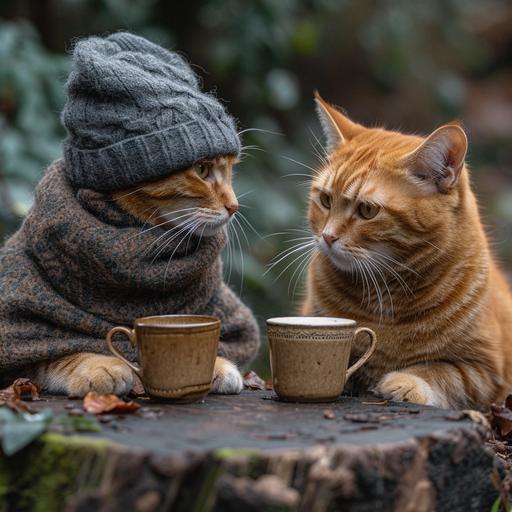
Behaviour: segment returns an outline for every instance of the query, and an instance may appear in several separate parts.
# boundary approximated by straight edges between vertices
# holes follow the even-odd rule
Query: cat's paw
[[[83,397],[90,391],[95,391],[100,394],[108,394],[125,395],[131,390],[134,382],[133,372],[125,363],[114,357],[96,354],[87,354],[77,365],[68,377],[66,388],[66,393],[71,397]]]
[[[243,388],[243,379],[238,369],[235,364],[228,360],[217,356],[215,363],[214,375],[211,386],[211,393],[220,394],[239,394]]]
[[[427,381],[420,377],[406,372],[395,371],[387,374],[382,378],[374,389],[377,394],[385,398],[396,401],[406,401],[426,405],[431,405],[441,407],[446,406],[442,400]]]

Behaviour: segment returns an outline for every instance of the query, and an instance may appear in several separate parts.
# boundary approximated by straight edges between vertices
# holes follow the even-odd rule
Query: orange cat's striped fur
[[[144,223],[156,225],[160,224],[169,229],[175,226],[187,224],[187,220],[194,217],[194,227],[205,237],[224,227],[238,207],[238,202],[232,187],[232,168],[238,158],[231,156],[221,156],[211,161],[200,162],[194,167],[170,174],[168,177],[114,193],[113,198],[121,208],[130,213]],[[129,367],[124,363],[115,357],[92,353],[78,353],[47,363],[43,363],[38,366],[34,379],[46,391],[54,393],[63,393],[73,396],[82,396],[92,389],[100,393],[125,394],[131,389],[134,377]],[[235,364],[221,357],[217,357],[211,391],[218,393],[239,393],[243,386],[242,378]]]
[[[425,138],[377,128],[366,128],[353,122],[317,95],[318,112],[327,138],[327,161],[313,179],[310,194],[309,218],[312,234],[319,250],[310,265],[307,294],[302,310],[303,314],[353,318],[378,332],[378,347],[375,354],[359,373],[360,382],[388,398],[444,407],[484,407],[492,401],[502,399],[512,389],[512,298],[510,290],[489,249],[465,162],[467,138],[459,123],[444,125]],[[366,347],[353,346],[353,356],[358,357]]]

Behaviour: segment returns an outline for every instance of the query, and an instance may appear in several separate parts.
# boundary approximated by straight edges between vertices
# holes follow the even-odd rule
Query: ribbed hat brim
[[[162,130],[124,140],[109,146],[93,150],[80,149],[66,142],[64,144],[65,169],[71,183],[78,188],[92,188],[96,190],[109,191],[125,188],[135,184],[158,179],[169,175],[176,170],[185,169],[199,161],[221,155],[238,155],[240,151],[240,141],[236,132],[232,126],[226,126],[221,120],[209,119],[194,120]]]

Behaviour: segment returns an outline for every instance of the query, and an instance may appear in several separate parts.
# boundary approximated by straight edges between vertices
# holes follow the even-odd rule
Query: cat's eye
[[[331,205],[331,198],[327,193],[323,192],[321,192],[319,196],[320,204],[321,202],[322,206],[326,208],[326,209],[330,209]]]
[[[205,179],[209,176],[211,168],[211,164],[204,162],[200,163],[199,163],[194,166],[195,170],[199,176],[200,178]]]
[[[359,205],[357,210],[359,215],[364,219],[368,220],[374,218],[379,212],[381,208],[377,205],[370,203],[365,202],[361,202]]]

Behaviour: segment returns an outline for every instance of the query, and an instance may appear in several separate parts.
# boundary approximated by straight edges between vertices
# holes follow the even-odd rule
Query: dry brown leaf
[[[243,375],[244,388],[254,390],[263,390],[267,389],[266,386],[266,382],[253,371],[249,371]]]
[[[509,395],[505,402],[505,406],[501,406],[494,404],[491,405],[491,422],[492,426],[498,429],[501,436],[504,437],[508,436],[512,431],[512,409],[508,406],[512,406],[512,395]]]
[[[382,400],[378,401],[363,401],[362,404],[365,405],[381,406],[385,406],[388,405],[388,400]]]
[[[113,394],[101,395],[91,390],[84,398],[83,403],[84,410],[89,413],[99,415],[97,414],[112,413],[130,413],[139,409],[140,405],[132,401],[126,402]]]
[[[38,387],[27,378],[17,378],[9,387],[0,390],[0,407],[6,407],[18,412],[32,412],[28,405],[22,401],[24,397],[27,398],[26,395],[30,395],[30,400],[35,401],[40,400]]]
[[[142,383],[140,379],[136,376],[135,375],[134,382],[134,383],[130,392],[129,391],[129,396],[132,397],[138,398],[147,396]]]

